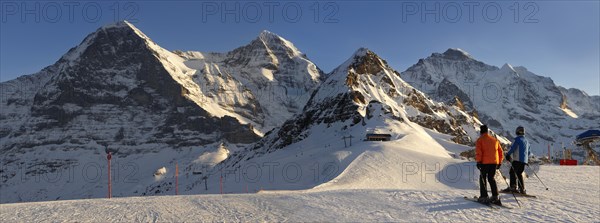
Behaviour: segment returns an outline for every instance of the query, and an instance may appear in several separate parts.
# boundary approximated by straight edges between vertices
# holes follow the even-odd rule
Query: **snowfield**
[[[538,198],[518,198],[523,208],[519,208],[511,194],[501,194],[504,204],[515,208],[494,210],[482,205],[464,200],[463,196],[477,195],[478,191],[475,185],[470,189],[449,188],[444,184],[431,179],[425,182],[431,189],[343,189],[323,190],[315,189],[299,191],[264,191],[254,194],[199,195],[139,197],[59,201],[9,204],[0,204],[0,222],[50,222],[67,221],[90,222],[125,222],[234,221],[238,222],[287,221],[297,222],[302,221],[390,221],[413,222],[513,222],[521,221],[554,222],[597,222],[600,215],[600,168],[593,166],[557,166],[547,165],[541,167],[538,174],[549,188],[547,192],[534,176],[526,179],[529,193],[537,195]],[[408,178],[407,185],[418,185],[424,183],[420,180],[414,181]],[[502,180],[498,180],[501,188],[506,185]],[[447,189],[439,190],[435,187]]]

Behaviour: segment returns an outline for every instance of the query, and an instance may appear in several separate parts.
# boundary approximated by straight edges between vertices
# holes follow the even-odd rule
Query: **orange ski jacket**
[[[503,151],[498,140],[491,136],[487,132],[478,138],[476,142],[476,146],[475,150],[477,163],[486,164],[500,164],[503,159]]]

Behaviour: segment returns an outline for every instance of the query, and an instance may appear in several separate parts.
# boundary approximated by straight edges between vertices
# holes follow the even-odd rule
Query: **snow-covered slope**
[[[576,118],[580,115],[584,115],[588,113],[600,112],[600,96],[596,95],[597,96],[590,96],[584,92],[578,89],[572,88],[567,89],[559,86],[559,88],[564,98],[561,104],[561,109],[565,110],[569,110],[574,113],[573,117]]]
[[[539,76],[522,67],[516,67],[506,64],[500,68],[485,64],[459,49],[450,49],[442,54],[435,53],[402,72],[402,78],[434,99],[445,102],[458,98],[463,102],[467,111],[477,113],[481,121],[498,130],[500,134],[510,137],[515,137],[514,130],[517,126],[524,126],[536,152],[544,151],[548,144],[553,143],[557,145],[562,142],[568,145],[574,140],[573,136],[578,134],[590,128],[598,128],[600,124],[600,104],[597,97],[591,97],[581,91],[574,89],[568,90],[555,85],[550,78]]]
[[[589,177],[600,174],[598,167],[582,166],[574,167],[542,166],[538,174],[551,189],[547,192],[542,185],[533,179],[528,179],[529,191],[538,195],[537,199],[518,198],[523,208],[519,208],[513,197],[508,194],[501,195],[504,204],[515,208],[513,209],[490,210],[482,205],[465,200],[461,197],[477,194],[478,190],[474,188],[443,190],[412,189],[404,190],[373,190],[336,190],[324,191],[276,192],[248,194],[136,197],[124,198],[79,200],[8,204],[0,204],[0,222],[61,222],[65,221],[92,222],[153,222],[214,221],[269,222],[280,221],[303,222],[309,221],[322,222],[463,222],[513,222],[517,221],[536,222],[595,222],[600,214],[600,207],[597,199],[600,194],[600,182]]]

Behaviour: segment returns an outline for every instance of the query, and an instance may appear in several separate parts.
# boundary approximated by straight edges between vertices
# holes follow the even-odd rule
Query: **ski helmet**
[[[524,127],[520,126],[516,128],[516,135],[524,135],[525,133]]]

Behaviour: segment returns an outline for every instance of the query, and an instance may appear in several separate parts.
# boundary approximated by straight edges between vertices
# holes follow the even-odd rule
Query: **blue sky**
[[[84,2],[36,1],[29,2],[11,1],[2,1],[0,11],[0,81],[10,80],[22,75],[34,73],[53,63],[70,48],[80,43],[85,36],[105,24],[127,18],[157,43],[168,50],[191,50],[225,52],[250,42],[263,30],[270,30],[291,41],[322,69],[327,73],[344,61],[359,47],[367,47],[383,57],[396,70],[403,71],[416,62],[434,52],[442,52],[449,48],[461,48],[477,59],[492,65],[501,66],[506,62],[516,66],[524,66],[534,73],[551,78],[560,86],[580,88],[592,95],[600,95],[600,1],[536,1],[532,2],[510,1],[471,2],[453,1],[400,1],[297,1],[275,2],[249,1],[182,1],[118,2],[114,1],[98,2],[90,1]]]

